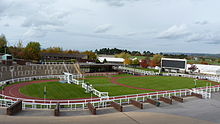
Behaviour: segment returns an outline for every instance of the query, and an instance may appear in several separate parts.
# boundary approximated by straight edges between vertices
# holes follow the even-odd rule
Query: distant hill
[[[174,52],[164,52],[167,54],[179,55],[182,54],[190,56],[203,57],[214,57],[217,58],[215,57],[220,58],[220,54],[215,54],[201,53],[188,53]]]

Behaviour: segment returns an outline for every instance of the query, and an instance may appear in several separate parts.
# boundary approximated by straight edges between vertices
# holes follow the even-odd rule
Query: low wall
[[[22,111],[22,101],[17,101],[17,102],[13,104],[9,107],[7,108],[6,113],[8,115],[13,115],[17,114],[17,113]]]

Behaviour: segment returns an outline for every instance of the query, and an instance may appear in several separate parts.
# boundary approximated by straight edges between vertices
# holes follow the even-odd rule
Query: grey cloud
[[[7,27],[11,26],[7,23],[3,25],[5,26],[3,27]]]
[[[112,29],[112,25],[108,24],[103,24],[105,25],[100,25],[95,28],[94,31],[96,33],[104,33]]]
[[[195,32],[197,33],[193,33],[189,35],[186,39],[187,42],[204,42],[208,44],[220,44],[220,37],[219,33],[213,32],[215,33],[211,32]]]
[[[183,24],[184,25],[174,25],[167,29],[168,30],[163,31],[156,36],[156,38],[163,39],[175,39],[179,38],[184,37],[190,33],[190,31],[189,31],[187,26]]]
[[[200,20],[196,21],[195,20],[195,24],[201,25],[205,25],[209,23],[207,22],[209,21],[203,20],[198,21]]]
[[[98,2],[103,2],[110,6],[119,7],[124,6],[126,3],[138,1],[140,0],[94,0]]]

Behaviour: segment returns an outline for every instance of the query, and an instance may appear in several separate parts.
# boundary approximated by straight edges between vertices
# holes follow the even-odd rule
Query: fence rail
[[[106,107],[109,106],[111,101],[118,102],[116,103],[123,104],[129,104],[130,100],[143,101],[144,101],[149,98],[152,99],[157,100],[161,97],[171,98],[171,96],[176,96],[183,97],[192,95],[192,93],[195,93],[202,94],[203,98],[211,98],[211,93],[214,92],[220,91],[220,85],[214,85],[216,86],[211,86],[201,87],[190,89],[186,89],[172,90],[156,92],[137,94],[118,96],[106,98],[90,98],[84,99],[64,100],[49,100],[31,99],[17,98],[9,96],[5,96],[4,94],[0,94],[0,107],[8,107],[16,102],[20,100],[22,100],[22,105],[23,109],[50,109],[55,108],[56,104],[60,103],[62,109],[69,109],[74,110],[79,109],[83,109],[87,108],[87,104],[89,103],[93,104],[93,106],[98,108],[102,107]],[[28,81],[42,79],[59,78],[63,78],[63,75],[49,75],[47,76],[38,76],[19,78],[3,81],[0,82],[0,85],[5,84],[8,82],[11,83],[23,81]],[[183,77],[188,77],[192,78],[205,79],[213,81],[219,81],[219,77],[201,76],[196,75],[176,74],[172,74],[168,73],[170,74],[164,74],[164,76],[177,76],[181,75]]]

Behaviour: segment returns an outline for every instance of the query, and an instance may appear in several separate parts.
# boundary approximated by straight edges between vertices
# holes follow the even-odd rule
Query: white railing
[[[99,91],[93,87],[92,86],[92,85],[87,82],[84,82],[84,80],[77,80],[77,78],[83,78],[83,75],[82,74],[74,75],[70,73],[64,72],[64,81],[68,82],[66,83],[71,83],[72,85],[72,83],[77,85],[81,85],[81,87],[85,89],[87,93],[92,93],[97,96],[99,97],[103,97],[108,98],[109,96],[108,97],[108,92],[103,92]]]
[[[47,75],[45,76],[39,76],[25,77],[11,79],[3,81],[0,81],[0,86],[6,85],[8,83],[9,84],[17,82],[30,81],[34,80],[47,79],[51,79],[56,78],[60,79],[64,77],[64,75]]]
[[[191,78],[202,79],[208,80],[216,82],[220,82],[220,76],[203,75],[202,74],[200,75],[191,75],[187,74],[173,73],[162,73],[159,75],[165,76],[178,76]],[[121,70],[125,72],[126,73],[134,74],[137,73],[143,75],[158,75],[160,74],[158,72],[148,71],[143,70],[139,69],[132,68],[121,66],[114,68],[120,70]]]
[[[109,101],[112,101],[117,102],[120,104],[126,103],[129,104],[131,99],[140,101],[144,101],[148,98],[158,100],[161,96],[169,98],[172,96],[178,96],[182,97],[191,95],[192,91],[193,90],[187,89],[181,89],[179,90],[173,90],[156,92],[139,94],[127,95],[111,97],[107,98],[109,99],[101,98],[93,98],[74,100],[37,100],[31,99],[15,98],[7,96],[5,96],[1,94],[0,95],[3,98],[1,99],[0,100],[0,106],[3,107],[7,107],[19,100],[22,100],[23,102],[23,109],[50,109],[54,107],[58,102],[62,105],[64,109],[72,109],[70,110],[77,109],[85,109],[88,103],[89,102],[93,104],[94,106],[99,108],[101,107],[105,107],[107,106]],[[207,94],[203,95],[203,98],[211,98],[211,97],[210,93],[220,91],[220,85],[215,85],[217,86],[213,86],[196,88],[193,89],[194,92],[197,93],[201,94],[201,92],[205,92],[209,93],[209,97]]]
[[[203,98],[211,98],[211,93],[214,92],[220,91],[220,85],[217,85],[213,86],[209,86],[190,89],[187,89],[173,90],[156,92],[137,94],[118,96],[105,98],[101,95],[105,95],[104,96],[108,95],[107,92],[103,92],[103,94],[101,94],[97,90],[93,90],[94,94],[98,95],[103,97],[97,98],[78,99],[72,100],[45,100],[17,98],[0,94],[0,106],[3,107],[7,107],[19,100],[23,100],[23,109],[49,109],[54,108],[55,104],[59,102],[64,108],[69,109],[85,109],[88,103],[89,102],[90,102],[96,107],[105,107],[107,106],[109,101],[114,101],[119,103],[120,104],[125,103],[129,103],[131,99],[142,101],[147,100],[145,99],[150,98],[158,100],[160,96],[167,97],[169,98],[174,95],[175,96],[179,96],[181,97],[191,95],[192,92],[202,94]],[[28,81],[41,79],[45,79],[56,78],[62,79],[64,75],[49,75],[45,76],[37,76],[27,77],[12,79],[0,82],[0,85],[6,84],[6,82],[15,83],[13,82]],[[196,75],[178,74],[168,73],[162,75],[167,76],[179,76],[192,78],[205,79],[213,81],[219,81],[219,77],[214,77],[202,75]],[[86,83],[84,81],[80,81],[79,80],[80,84],[85,85],[84,83]]]
[[[126,73],[133,74],[137,73],[143,75],[159,75],[159,73],[157,72],[151,71],[147,71],[140,69],[131,68],[122,66],[118,66],[120,67],[115,67],[115,69],[121,70]]]

